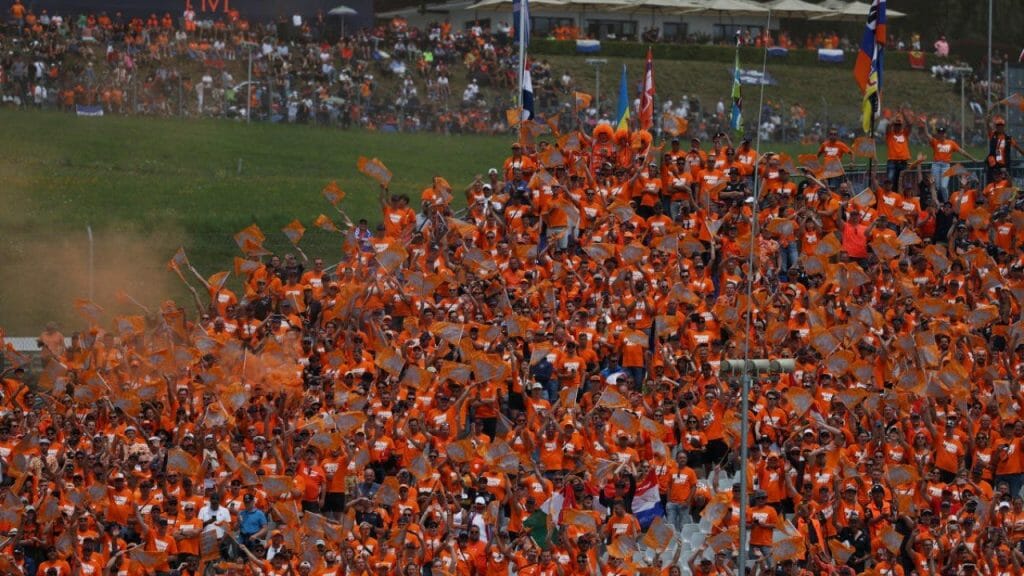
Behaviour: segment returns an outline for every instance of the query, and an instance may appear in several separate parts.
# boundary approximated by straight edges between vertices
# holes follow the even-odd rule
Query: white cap
[[[479,496],[475,498],[474,503],[475,504],[485,505],[486,503],[485,498]]]

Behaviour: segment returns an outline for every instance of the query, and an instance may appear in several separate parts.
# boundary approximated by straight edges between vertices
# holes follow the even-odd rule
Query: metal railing
[[[849,181],[853,190],[858,191],[868,187],[869,181],[868,165],[864,164],[858,164],[845,171],[845,179]],[[955,164],[960,164],[981,187],[987,183],[988,168],[986,162],[962,162]],[[1024,162],[1017,161],[1009,170],[1010,179],[1017,188],[1024,188]],[[886,175],[886,161],[875,161],[872,168],[877,182]],[[920,170],[922,175],[931,173],[932,162],[921,163]],[[914,178],[915,183],[918,170],[915,166],[913,170],[903,172],[902,178]],[[958,188],[958,183],[952,178],[949,185],[951,191]]]

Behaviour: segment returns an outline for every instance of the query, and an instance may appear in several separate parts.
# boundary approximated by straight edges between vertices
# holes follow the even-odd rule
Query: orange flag
[[[352,411],[339,414],[334,416],[334,420],[335,428],[343,435],[347,435],[362,427],[366,423],[367,417],[365,413],[356,411]]]
[[[11,369],[26,365],[32,361],[30,357],[19,352],[9,343],[6,343],[3,348],[3,355],[5,366]]]
[[[521,110],[517,108],[511,108],[506,110],[506,121],[509,127],[515,126],[520,123],[521,117]]]
[[[663,522],[660,516],[656,516],[641,541],[647,548],[662,552],[668,548],[675,535],[673,527],[669,524]]]
[[[601,392],[598,404],[600,406],[611,408],[626,408],[630,406],[624,397],[617,391],[611,388],[607,388]]]
[[[145,334],[145,319],[141,316],[134,315],[132,316],[120,316],[114,319],[118,331],[121,336],[127,336]]]
[[[504,379],[508,371],[508,365],[502,360],[500,356],[480,353],[474,353],[469,358],[469,363],[472,369],[476,382],[484,382],[492,380],[500,380]]]
[[[189,262],[183,247],[179,247],[179,248],[167,265],[168,270],[177,271],[188,268]]]
[[[999,104],[1009,106],[1016,106],[1020,111],[1024,112],[1024,97],[1017,93],[1015,93],[1000,101]]]
[[[78,298],[74,300],[74,307],[77,313],[92,324],[98,326],[103,310],[101,307],[89,300]]]
[[[957,163],[948,168],[943,174],[944,177],[958,177],[962,175],[969,177],[970,173],[962,164]]]
[[[825,162],[825,163],[822,167],[820,177],[828,179],[841,177],[846,173],[840,159],[836,158],[831,158]]]
[[[561,517],[561,523],[577,527],[589,532],[596,532],[597,528],[596,521],[591,515],[579,510],[569,509],[562,508]]]
[[[885,530],[881,536],[882,543],[892,554],[898,554],[902,545],[903,538],[899,534],[894,528],[890,527]]]
[[[313,225],[325,231],[332,232],[340,232],[340,231],[330,218],[324,214],[320,214],[314,221]]]
[[[276,498],[290,493],[293,486],[292,478],[287,476],[264,476],[263,481],[263,487],[268,496],[272,498]]]
[[[382,347],[377,353],[374,364],[392,375],[397,377],[401,372],[405,364],[404,360],[399,353],[389,347]]]
[[[453,346],[458,347],[464,334],[465,326],[462,324],[439,321],[433,323],[430,327],[430,332],[439,337],[449,342]]]
[[[589,108],[593,98],[590,94],[582,92],[576,91],[574,95],[576,110]]]
[[[211,288],[219,290],[224,286],[230,274],[229,270],[215,273],[208,278],[207,281],[208,284]]]
[[[199,473],[200,465],[196,458],[179,448],[174,448],[168,451],[167,458],[166,468],[168,472],[177,472],[183,476],[192,477],[196,477]]]
[[[460,384],[464,385],[468,383],[471,376],[471,368],[465,364],[447,361],[442,361],[440,370],[438,374],[441,381],[451,380]]]
[[[234,271],[237,276],[247,276],[251,273],[256,272],[263,265],[259,262],[238,257],[234,257]]]
[[[774,560],[778,562],[782,562],[788,560],[795,560],[803,557],[806,552],[806,543],[803,537],[798,536],[789,538],[773,543],[773,548],[772,552]]]
[[[335,206],[343,200],[346,196],[345,192],[341,190],[336,181],[331,181],[322,189],[321,193],[328,202]]]
[[[219,558],[221,554],[216,530],[206,530],[200,534],[200,556],[202,561],[207,561]]]
[[[528,184],[531,189],[540,188],[544,186],[551,186],[558,183],[556,179],[548,172],[542,168],[534,173]]]
[[[134,548],[129,553],[130,558],[142,567],[149,573],[153,573],[158,567],[167,562],[168,557],[166,552],[146,551],[141,548]]]
[[[305,229],[299,220],[295,219],[283,228],[282,231],[288,239],[293,245],[298,245],[305,232]]]
[[[394,242],[389,245],[385,250],[377,253],[375,257],[378,263],[386,270],[392,274],[399,270],[407,259],[409,255],[400,243]]]
[[[542,166],[550,167],[563,166],[565,159],[560,151],[553,147],[552,147],[537,155]]]
[[[400,386],[406,386],[414,388],[418,390],[423,390],[431,384],[433,379],[433,374],[429,371],[414,365],[407,366],[400,382]]]
[[[453,217],[448,217],[447,220],[450,230],[454,231],[459,237],[463,238],[475,235],[477,231],[477,227],[473,224],[464,221]]]
[[[683,117],[667,113],[662,116],[662,126],[664,131],[673,137],[677,137],[685,134],[688,130],[688,120]]]
[[[576,151],[580,150],[582,146],[579,132],[573,132],[564,135],[558,140],[559,148],[564,151]]]
[[[384,186],[388,186],[392,178],[392,173],[378,158],[369,159],[360,155],[357,162],[357,167],[360,172],[369,177],[377,181]]]
[[[855,139],[853,143],[852,149],[856,157],[873,159],[876,158],[876,147],[874,139],[870,137],[863,136]]]
[[[251,225],[240,231],[234,235],[234,239],[241,250],[245,253],[249,253],[255,248],[262,248],[262,245],[265,241],[265,236],[256,224]]]
[[[272,254],[260,244],[258,244],[247,238],[243,240],[241,251],[248,256],[264,256]]]
[[[832,556],[838,564],[845,565],[848,560],[853,554],[855,552],[855,548],[837,540],[831,539],[827,542],[832,555]]]
[[[446,448],[446,453],[449,459],[457,463],[461,463],[468,462],[476,457],[476,451],[472,441],[467,439],[448,444]]]

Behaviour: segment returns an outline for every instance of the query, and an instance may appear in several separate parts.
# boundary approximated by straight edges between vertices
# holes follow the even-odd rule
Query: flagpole
[[[741,38],[740,31],[737,31],[736,38],[734,61],[733,82],[731,94],[733,101],[730,122],[730,127],[734,133],[738,133],[742,131],[742,97],[740,93],[739,70],[739,51],[741,43]]]
[[[517,101],[521,116],[524,104],[523,96],[526,50],[526,22],[528,18],[527,9],[527,0],[519,0],[520,2],[518,29],[519,43],[518,77],[519,81],[519,89],[517,95]]]
[[[749,498],[748,490],[747,465],[749,454],[749,398],[752,376],[746,368],[742,377],[741,408],[742,413],[741,424],[740,473],[740,502],[738,575],[745,575],[748,557],[748,539],[747,514]],[[751,222],[752,228],[748,261],[747,296],[748,302],[753,302],[752,291],[755,273],[755,244],[758,233],[759,184],[760,180],[757,173],[757,164],[760,160],[761,131],[760,126],[762,121],[765,77],[767,64],[768,42],[765,41],[760,90],[756,142],[755,147],[758,160],[755,164],[753,197]],[[746,321],[746,333],[744,339],[744,367],[749,366],[751,355],[752,312],[748,309]],[[771,10],[768,10],[766,30],[770,35]],[[737,41],[737,54],[740,45]]]

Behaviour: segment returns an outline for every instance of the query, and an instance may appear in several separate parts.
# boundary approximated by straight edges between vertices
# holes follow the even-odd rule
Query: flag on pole
[[[742,131],[742,103],[739,58],[740,39],[737,38],[735,57],[733,83],[731,97],[733,102],[731,113],[730,126],[733,131],[738,133]]]
[[[651,48],[649,47],[647,52],[645,66],[645,71],[642,89],[640,96],[639,115],[639,125],[641,129],[649,129],[653,124],[653,115],[655,90],[653,66],[653,57]]]
[[[617,118],[616,127],[621,128],[628,129],[629,123],[629,114],[630,102],[627,78],[627,69],[625,64],[623,64],[619,93],[618,104],[616,118]]]
[[[636,489],[632,505],[632,511],[642,530],[646,530],[654,520],[664,514],[664,510],[661,504],[659,486],[657,476],[652,468],[645,477],[636,483]]]
[[[530,28],[530,18],[528,4],[528,0],[513,0],[514,32],[514,42],[519,43],[521,39],[520,33],[522,28],[526,33],[522,36],[527,46],[529,42]]]
[[[534,103],[531,74],[530,69],[530,63],[527,61],[523,71],[522,90],[522,115],[521,120],[530,120],[534,118]]]
[[[864,96],[862,126],[865,132],[870,133],[880,110],[880,98],[883,72],[883,53],[886,40],[886,0],[873,0],[870,7],[866,24],[854,70],[854,76]]]

